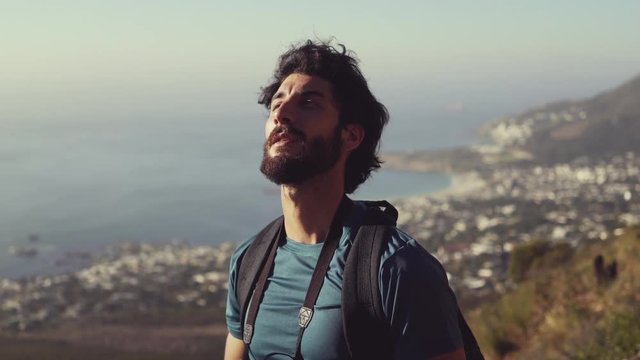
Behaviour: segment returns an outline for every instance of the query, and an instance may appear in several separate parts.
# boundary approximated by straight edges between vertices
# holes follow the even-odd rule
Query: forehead
[[[274,98],[279,95],[291,93],[317,93],[321,94],[328,99],[334,101],[331,83],[317,76],[308,75],[299,73],[294,73],[287,76],[283,81],[274,95]]]

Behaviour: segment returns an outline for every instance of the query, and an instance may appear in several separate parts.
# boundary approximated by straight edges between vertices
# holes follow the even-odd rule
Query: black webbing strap
[[[303,305],[299,311],[298,320],[300,328],[296,343],[295,358],[300,358],[300,348],[302,336],[313,315],[313,309],[335,251],[339,243],[342,233],[342,225],[352,206],[352,201],[345,196],[342,200],[332,222],[330,229],[325,238]],[[259,275],[247,313],[243,328],[243,340],[246,344],[250,344],[259,306],[263,296],[268,277],[273,267],[279,240],[283,239],[285,235],[282,218],[279,218],[267,227],[257,236],[255,241],[261,241],[256,247],[263,249],[263,254],[267,253],[266,249],[269,248],[267,258],[258,256],[257,259],[263,258],[263,264],[260,264]]]
[[[301,359],[301,343],[304,332],[312,318],[314,310],[313,310],[334,253],[340,241],[342,234],[342,225],[351,207],[352,203],[347,197],[344,197],[337,212],[334,217],[330,230],[325,239],[306,294],[303,306],[300,310],[298,318],[299,331],[296,343],[296,347],[294,359]]]
[[[478,343],[463,315],[459,307],[458,310],[458,323],[461,333],[463,340],[464,346],[465,356],[467,360],[484,360],[484,357],[481,351]]]

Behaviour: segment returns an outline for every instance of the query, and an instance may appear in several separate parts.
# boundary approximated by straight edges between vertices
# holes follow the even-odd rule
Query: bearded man
[[[326,43],[308,41],[291,49],[280,57],[272,83],[262,89],[259,102],[270,111],[265,127],[264,153],[260,169],[267,178],[281,187],[280,198],[283,216],[237,248],[231,260],[226,318],[229,331],[224,359],[349,359],[365,353],[346,340],[343,322],[343,276],[355,236],[368,211],[367,203],[350,200],[346,195],[354,192],[381,164],[377,154],[382,131],[388,120],[387,110],[372,94],[354,56],[343,47],[339,50]],[[386,354],[376,354],[374,358],[413,359],[465,359],[464,343],[459,324],[459,309],[441,265],[409,236],[394,226],[390,226],[384,248],[376,258],[379,262],[377,301],[382,304],[384,335],[379,342],[385,342]],[[273,243],[256,256],[251,249],[264,238],[274,238]],[[241,268],[261,264],[252,281]]]

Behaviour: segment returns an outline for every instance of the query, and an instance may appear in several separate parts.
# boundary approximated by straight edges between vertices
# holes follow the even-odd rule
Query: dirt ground
[[[225,325],[191,326],[143,326],[115,324],[66,324],[59,327],[25,334],[0,334],[0,359],[7,360],[12,359],[36,359],[40,360],[89,359],[93,360],[120,359],[222,359],[225,338],[227,331]]]

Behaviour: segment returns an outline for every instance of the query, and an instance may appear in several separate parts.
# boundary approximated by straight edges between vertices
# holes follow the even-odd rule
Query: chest
[[[252,359],[289,359],[293,357],[299,331],[298,320],[298,312],[304,301],[319,253],[310,248],[303,251],[285,245],[277,251],[273,271],[268,280],[263,298],[256,319],[253,339],[249,349]],[[344,267],[340,250],[336,251],[326,275],[314,309],[314,315],[302,338],[301,351],[304,359],[338,359],[346,357],[346,345],[344,339],[342,325],[341,296],[342,274]]]

